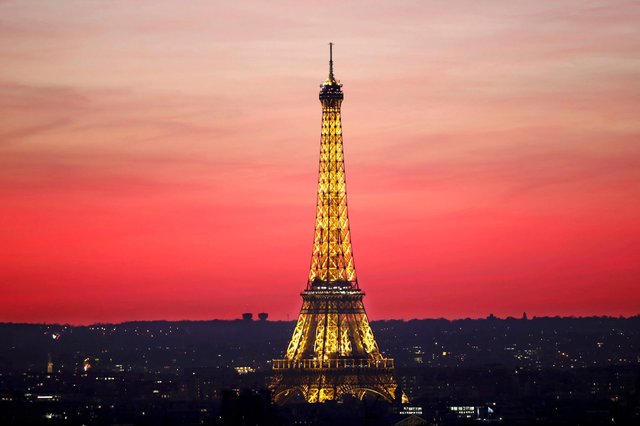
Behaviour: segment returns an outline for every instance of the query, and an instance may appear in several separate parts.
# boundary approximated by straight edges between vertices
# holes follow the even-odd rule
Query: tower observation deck
[[[300,400],[312,403],[339,399],[347,394],[361,398],[370,393],[389,401],[406,397],[398,387],[393,376],[394,361],[382,355],[374,338],[363,304],[364,293],[359,288],[353,256],[348,214],[341,116],[341,105],[344,98],[341,83],[334,77],[332,47],[330,42],[329,75],[320,86],[319,98],[322,106],[322,126],[315,228],[310,270],[305,290],[301,293],[303,304],[284,358],[273,360],[274,377],[270,387],[276,403]]]

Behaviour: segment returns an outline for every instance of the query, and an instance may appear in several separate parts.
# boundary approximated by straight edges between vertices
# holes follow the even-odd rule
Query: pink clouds
[[[268,310],[275,319],[296,314],[310,259],[320,122],[317,86],[326,74],[326,42],[336,41],[336,75],[345,83],[344,134],[355,259],[372,318],[505,315],[534,314],[636,314],[640,293],[632,286],[640,272],[640,183],[637,117],[640,40],[635,29],[640,13],[635,3],[532,2],[367,3],[314,4],[291,2],[216,4],[209,2],[87,2],[69,0],[50,3],[0,2],[0,197],[0,283],[5,290],[0,320],[86,322],[157,318],[230,318],[245,310]]]

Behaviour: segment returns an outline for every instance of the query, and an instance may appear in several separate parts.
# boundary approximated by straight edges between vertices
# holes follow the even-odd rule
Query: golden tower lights
[[[322,105],[322,129],[315,229],[311,263],[306,289],[302,292],[303,304],[291,339],[283,359],[273,359],[274,378],[270,386],[275,402],[282,403],[299,398],[311,403],[337,399],[347,394],[361,398],[367,393],[373,393],[391,402],[398,397],[407,398],[397,387],[393,374],[394,360],[383,357],[374,338],[362,301],[364,294],[359,288],[354,264],[349,227],[341,119],[342,85],[333,75],[332,43],[330,43],[329,77],[321,84],[319,98]]]

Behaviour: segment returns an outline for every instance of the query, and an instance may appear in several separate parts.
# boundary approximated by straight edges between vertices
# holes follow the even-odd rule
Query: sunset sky
[[[92,323],[147,319],[235,319],[243,312],[269,312],[271,319],[296,319],[310,263],[314,221],[321,118],[318,86],[328,73],[328,42],[334,42],[335,76],[344,83],[343,125],[352,238],[356,265],[370,319],[452,318],[519,315],[631,315],[640,313],[640,3],[620,1],[257,1],[253,2],[177,1],[0,0],[0,321]]]

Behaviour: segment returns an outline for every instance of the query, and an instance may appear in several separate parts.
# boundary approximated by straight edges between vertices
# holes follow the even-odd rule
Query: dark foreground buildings
[[[279,355],[294,324],[290,322],[254,321],[147,322],[86,326],[0,324],[0,425],[9,424],[154,424],[348,424],[394,424],[407,419],[441,425],[492,423],[511,425],[539,424],[556,425],[640,424],[640,318],[564,318],[498,319],[493,317],[482,320],[444,320],[380,321],[371,324],[378,339],[385,341],[385,348],[396,357],[396,378],[410,398],[411,405],[395,405],[371,398],[361,402],[351,399],[315,404],[272,406],[267,388],[273,376],[270,360]]]

